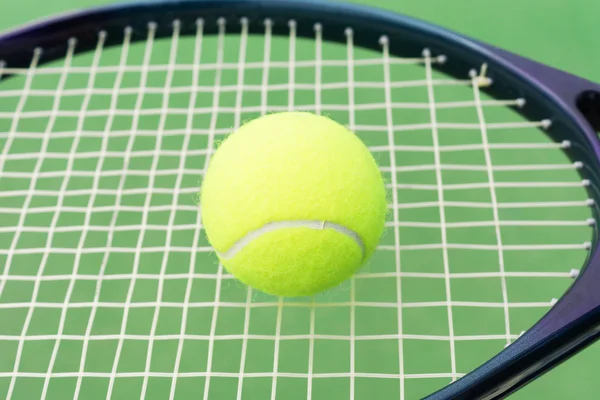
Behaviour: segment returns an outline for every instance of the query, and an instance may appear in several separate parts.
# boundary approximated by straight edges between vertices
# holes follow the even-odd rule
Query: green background
[[[385,1],[379,0],[368,3],[430,21],[490,43],[593,80],[600,81],[600,54],[597,50],[597,22],[600,15],[600,3],[587,0],[560,1],[556,0],[519,1],[515,0],[496,1],[452,0]],[[600,382],[597,378],[600,360],[600,346],[596,345],[590,349],[534,383],[514,397],[520,399],[542,398],[549,399],[563,399],[573,394],[578,398],[596,398],[600,388]],[[0,6],[0,29],[6,29],[60,12],[111,3],[107,1],[89,0],[63,0],[53,1],[21,0],[17,2],[6,3]],[[237,319],[244,316],[236,309],[220,312],[219,318]],[[343,344],[336,354],[335,343],[330,349],[333,360],[339,354],[346,354]],[[241,290],[234,291],[236,297],[230,301],[244,301],[245,292]],[[335,361],[323,360],[322,365],[332,364],[331,369],[336,370]],[[365,288],[364,293],[376,293],[377,289]],[[225,350],[223,354],[232,353],[237,350]],[[139,366],[131,366],[132,370],[138,370]],[[124,289],[115,287],[115,293]],[[252,350],[260,354],[260,348]],[[103,352],[99,346],[95,351]],[[235,333],[240,331],[232,328]]]

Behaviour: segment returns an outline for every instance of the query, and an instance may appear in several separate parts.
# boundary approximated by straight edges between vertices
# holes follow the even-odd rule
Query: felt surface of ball
[[[246,123],[222,142],[211,159],[202,184],[200,199],[203,225],[209,241],[226,269],[245,284],[269,294],[292,297],[313,295],[336,286],[354,274],[373,253],[383,233],[387,206],[385,185],[375,160],[364,143],[344,126],[326,117],[304,112],[283,112],[263,116]]]

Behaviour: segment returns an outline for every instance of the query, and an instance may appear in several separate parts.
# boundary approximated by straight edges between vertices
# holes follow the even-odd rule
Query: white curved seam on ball
[[[223,253],[218,253],[219,257],[226,260],[232,258],[246,246],[254,240],[267,233],[282,229],[295,228],[308,228],[316,230],[330,229],[347,236],[353,240],[360,249],[362,259],[365,255],[365,246],[362,240],[358,234],[352,230],[342,225],[326,221],[306,220],[298,220],[296,221],[281,221],[268,223],[257,229],[250,232],[232,245],[228,250]]]

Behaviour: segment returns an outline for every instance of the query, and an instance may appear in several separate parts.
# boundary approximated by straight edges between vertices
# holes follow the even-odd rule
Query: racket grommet
[[[519,98],[514,102],[516,102],[516,106],[520,108],[524,107],[526,103],[526,100],[523,98]]]
[[[571,142],[569,140],[565,140],[561,142],[561,148],[566,149],[571,147]]]
[[[345,36],[348,38],[348,37],[352,37],[353,35],[353,29],[349,27],[347,27],[344,31]]]
[[[242,17],[241,19],[240,17],[240,22],[243,26],[247,26],[249,22],[249,19],[246,17]]]
[[[71,47],[75,47],[77,43],[77,39],[73,37],[68,40],[68,45]]]
[[[388,36],[384,35],[379,38],[379,44],[383,46],[385,46],[389,44],[389,40]]]
[[[573,163],[574,167],[577,169],[579,169],[583,168],[583,163],[581,161],[577,161]]]
[[[134,29],[130,26],[126,26],[128,27],[125,27],[124,31],[125,35],[129,35],[128,36],[132,34],[133,30]]]
[[[181,21],[178,19],[174,19],[176,20],[173,20],[172,24],[174,28],[179,28],[181,25]]]
[[[147,26],[150,31],[155,31],[157,27],[157,23],[153,21],[152,21],[148,23]]]
[[[196,26],[198,27],[202,27],[204,24],[204,19],[202,18],[198,18],[196,21]]]
[[[571,269],[569,272],[569,276],[574,279],[578,277],[580,273],[580,270],[576,269]]]
[[[583,246],[585,250],[590,250],[592,246],[591,242],[584,242]]]
[[[547,129],[552,125],[552,121],[549,119],[545,119],[541,121],[541,125],[543,129]]]
[[[222,27],[222,26],[226,25],[226,19],[223,17],[219,17],[217,20],[217,24]]]
[[[322,24],[320,23],[315,23],[313,27],[314,31],[317,32],[321,32],[322,30]]]
[[[264,19],[264,22],[263,22],[266,27],[270,27],[274,24],[273,23],[272,19],[268,18]]]
[[[594,199],[590,198],[586,200],[586,205],[590,207],[594,206],[595,204],[595,203]]]
[[[289,20],[288,23],[289,28],[293,29],[296,28],[297,24],[295,20],[291,19],[293,20]]]
[[[590,226],[595,226],[596,224],[596,223],[595,219],[592,218],[588,218],[586,221],[586,223]]]
[[[590,186],[590,181],[587,179],[583,179],[585,180],[581,180],[583,181],[581,182],[584,187],[586,187]]]
[[[443,64],[446,63],[447,59],[447,56],[445,55],[440,55],[437,57],[437,61],[439,64]]]
[[[422,51],[422,56],[426,58],[427,58],[431,57],[431,53],[430,49],[426,48],[425,47]]]
[[[107,32],[105,30],[101,30],[98,34],[99,39],[104,40],[107,36]]]

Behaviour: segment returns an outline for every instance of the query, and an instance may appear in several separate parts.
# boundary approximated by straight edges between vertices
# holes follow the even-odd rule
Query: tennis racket
[[[0,36],[0,394],[5,399],[394,399],[499,399],[507,396],[594,342],[600,332],[600,271],[597,234],[600,162],[599,85],[426,23],[377,9],[326,2],[253,0],[182,0],[135,3],[83,11],[38,22]],[[390,212],[381,246],[361,272],[342,286],[314,298],[286,299],[272,297],[243,286],[224,271],[204,236],[196,198],[204,172],[219,141],[248,119],[282,110],[304,110],[326,115],[349,126],[371,149],[388,183]],[[546,398],[562,389],[558,383],[538,396]]]

